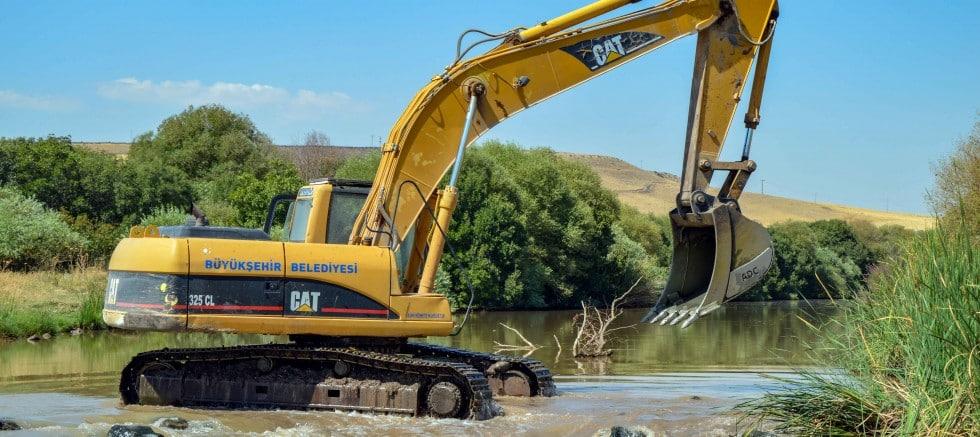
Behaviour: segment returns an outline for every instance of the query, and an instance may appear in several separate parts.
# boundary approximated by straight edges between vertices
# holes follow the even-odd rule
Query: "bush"
[[[651,256],[640,243],[630,238],[619,223],[613,225],[614,240],[607,255],[607,259],[620,274],[615,278],[617,282],[610,284],[614,289],[626,290],[632,286],[632,282],[638,279],[643,278],[636,291],[650,292],[662,288],[662,284],[666,277],[668,272],[666,267],[659,264],[655,256]]]
[[[88,242],[84,249],[82,264],[105,265],[119,241],[128,234],[129,224],[120,225],[90,221],[87,216],[83,215],[75,217],[62,213],[62,219],[76,232],[82,235]]]
[[[41,203],[34,199],[26,197],[10,187],[0,187],[0,268],[5,269],[31,270],[41,268],[48,268],[77,260],[88,241],[59,218],[58,213],[45,208]]]
[[[877,226],[866,221],[856,221],[850,223],[856,238],[870,250],[870,257],[877,263],[882,261],[899,257],[904,249],[903,245],[907,243],[916,235],[916,231],[911,230],[899,225],[887,225]]]
[[[647,254],[652,257],[658,266],[669,267],[672,255],[672,231],[668,215],[648,213],[642,213],[632,206],[622,204],[618,223],[627,236],[641,244]]]
[[[206,216],[212,226],[239,226],[239,211],[232,205],[225,201],[208,198],[204,198],[195,203]]]
[[[872,252],[858,237],[852,226],[847,222],[840,220],[819,220],[808,224],[816,239],[817,244],[831,251],[841,258],[848,259],[859,268],[865,274],[875,261]]]
[[[149,214],[141,218],[140,225],[145,226],[149,225],[162,226],[169,226],[184,225],[191,216],[187,214],[186,210],[172,206],[161,206],[156,208]]]
[[[554,152],[548,149],[523,150],[515,144],[488,141],[478,149],[503,167],[522,189],[524,201],[521,212],[527,218],[529,243],[526,250],[546,268],[541,273],[545,299],[550,305],[569,307],[578,306],[580,301],[607,302],[623,291],[615,287],[622,276],[606,257],[613,242],[612,226],[619,214],[619,204],[612,193],[602,188],[597,174],[583,165],[562,159]]]

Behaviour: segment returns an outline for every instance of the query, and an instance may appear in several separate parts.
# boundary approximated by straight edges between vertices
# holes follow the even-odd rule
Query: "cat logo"
[[[591,70],[594,71],[657,41],[663,39],[661,35],[645,32],[623,32],[581,41],[561,49],[567,53],[577,58]]]
[[[299,291],[292,291],[290,294],[290,310],[296,312],[306,312],[308,313],[317,312],[318,304],[318,298],[321,292]]]

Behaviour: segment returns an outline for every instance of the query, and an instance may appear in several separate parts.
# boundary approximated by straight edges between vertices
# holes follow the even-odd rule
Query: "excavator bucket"
[[[773,252],[771,237],[763,226],[743,216],[734,202],[724,202],[698,215],[678,213],[676,209],[670,213],[673,232],[673,258],[668,280],[659,300],[643,320],[650,323],[673,324],[680,322],[682,327],[686,327],[699,318],[738,296],[760,282],[772,264]]]

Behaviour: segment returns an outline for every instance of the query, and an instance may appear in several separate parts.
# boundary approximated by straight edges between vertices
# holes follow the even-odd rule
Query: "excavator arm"
[[[417,93],[393,127],[383,147],[381,162],[365,205],[356,220],[350,243],[385,246],[412,251],[402,290],[430,293],[457,195],[455,184],[465,147],[498,123],[550,97],[603,74],[685,36],[696,34],[698,39],[681,185],[675,210],[671,213],[675,240],[675,258],[667,288],[649,318],[676,322],[682,314],[689,316],[686,324],[754,284],[768,268],[763,252],[768,251],[771,261],[771,243],[764,228],[740,216],[737,199],[755,165],[748,157],[748,140],[740,162],[726,163],[717,161],[754,60],[759,57],[746,124],[750,132],[757,124],[768,53],[777,14],[775,0],[668,0],[662,4],[572,29],[577,25],[636,1],[601,0],[532,27],[488,36],[502,43],[483,54],[462,60],[465,52]],[[729,287],[730,272],[744,266],[746,258],[753,262],[754,276]],[[729,177],[717,195],[707,194],[713,171],[729,170]],[[411,248],[400,248],[412,228],[417,232]],[[620,92],[628,93],[642,81],[623,81]],[[449,183],[440,191],[438,185],[452,167]],[[607,110],[597,106],[596,114]]]

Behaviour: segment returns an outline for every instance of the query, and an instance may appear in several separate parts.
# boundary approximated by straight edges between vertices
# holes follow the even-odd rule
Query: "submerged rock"
[[[188,428],[188,420],[178,417],[170,417],[168,418],[163,418],[158,421],[159,426],[177,430],[184,430]]]
[[[655,435],[653,431],[648,428],[641,426],[614,426],[607,430],[600,430],[595,433],[595,437],[652,437]]]
[[[0,418],[0,431],[12,431],[21,430],[22,428],[20,425],[11,419],[5,418]]]
[[[111,427],[107,433],[107,437],[163,437],[163,435],[157,432],[151,427],[144,425],[130,425],[116,424]]]

